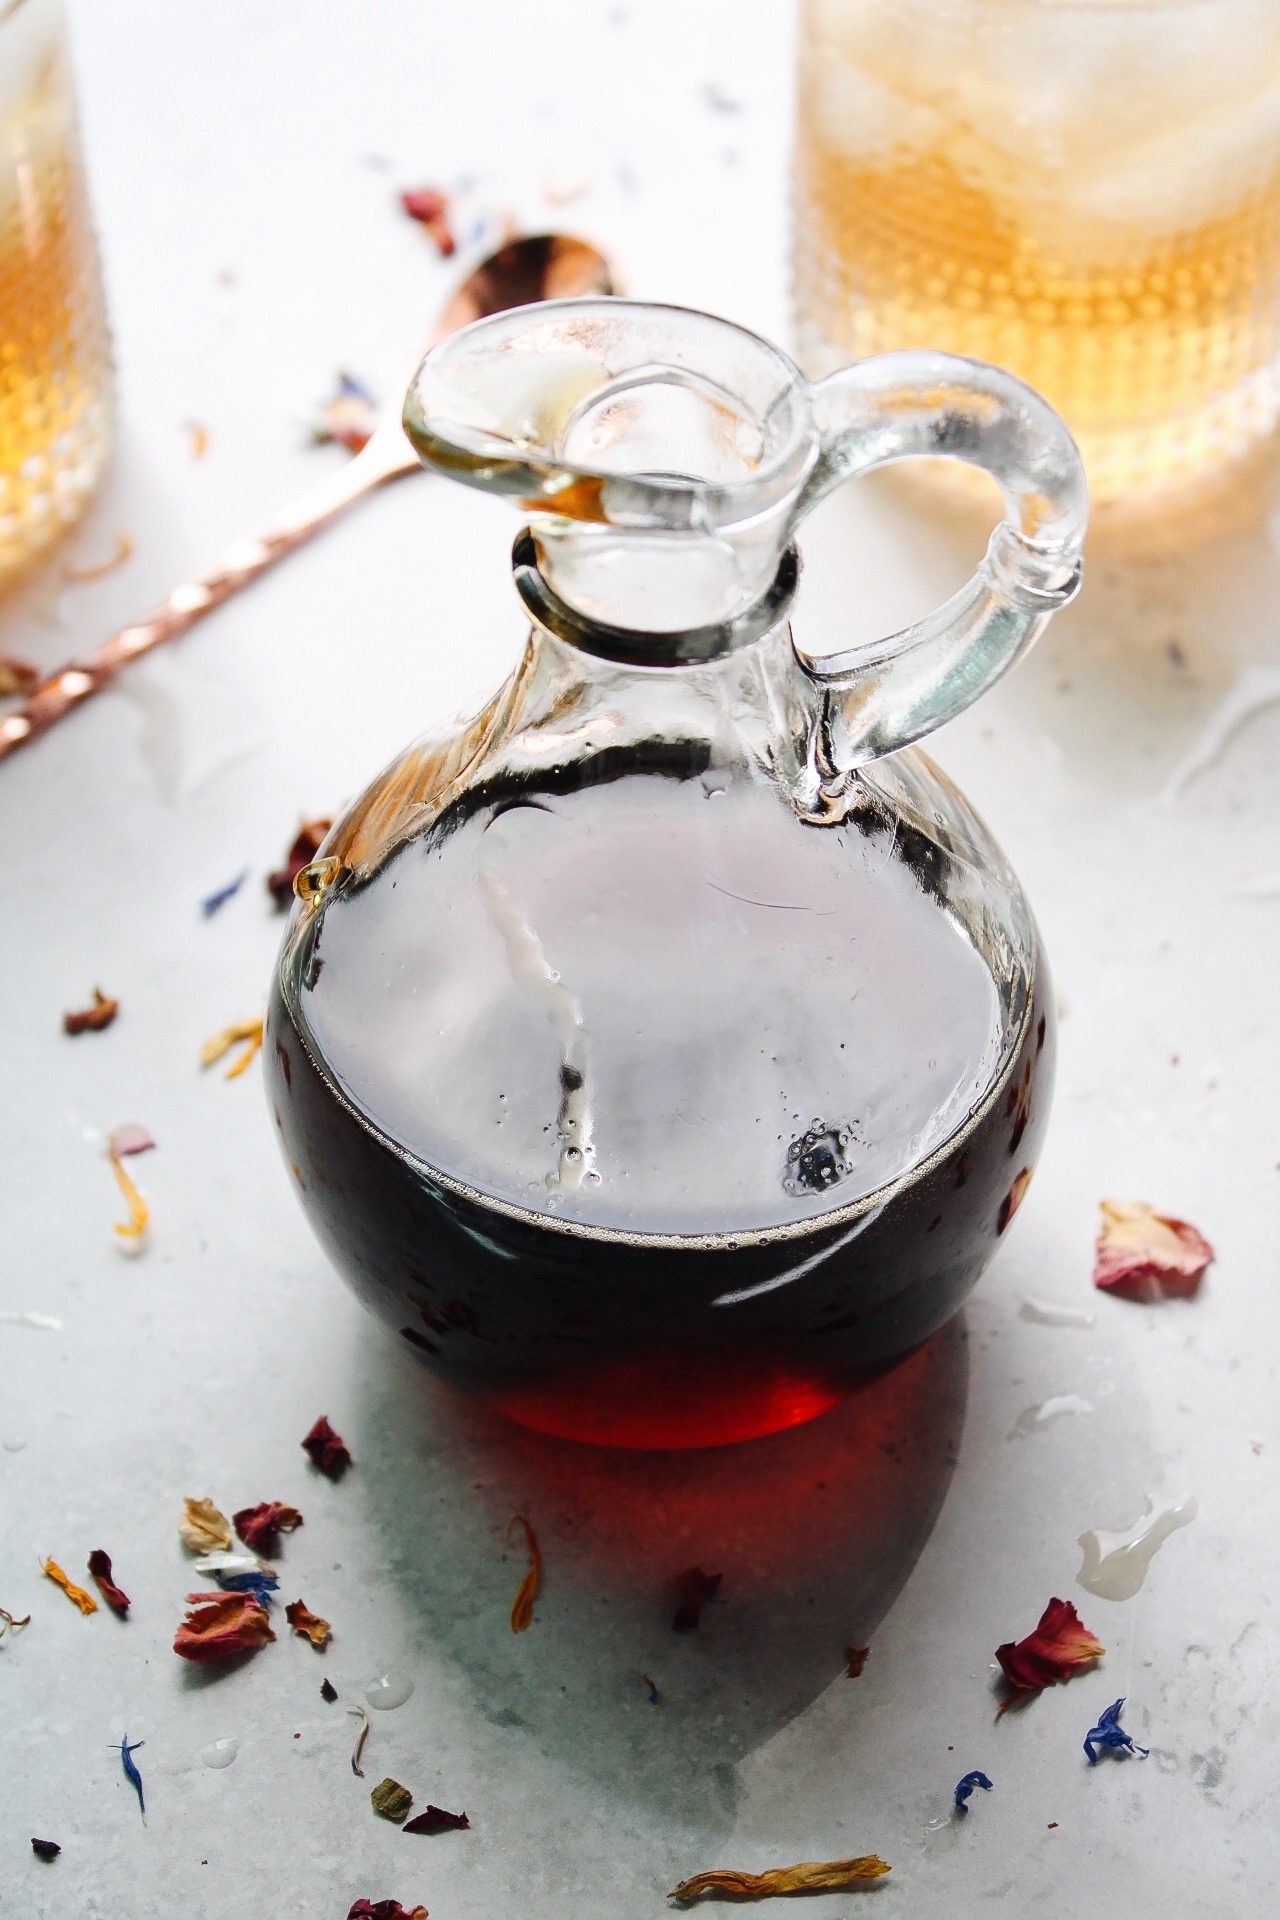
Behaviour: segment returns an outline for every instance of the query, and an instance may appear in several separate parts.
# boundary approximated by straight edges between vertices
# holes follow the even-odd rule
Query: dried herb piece
[[[209,433],[205,425],[197,421],[185,422],[185,429],[189,437],[191,458],[198,461],[203,458],[207,451],[209,443]]]
[[[332,1703],[338,1699],[337,1691],[327,1677],[322,1680],[320,1691],[321,1697],[328,1703]]]
[[[188,1613],[176,1632],[172,1649],[183,1658],[198,1663],[224,1659],[248,1651],[253,1651],[275,1638],[266,1609],[254,1595],[236,1592],[201,1592],[187,1595]]]
[[[660,1700],[660,1694],[655,1682],[648,1673],[642,1673],[641,1679],[647,1690],[648,1703],[654,1706],[658,1705]]]
[[[76,1035],[89,1031],[100,1031],[111,1025],[119,1011],[119,1001],[103,994],[96,985],[93,989],[93,1002],[91,1006],[82,1010],[65,1012],[62,1017],[63,1031],[70,1035]]]
[[[241,1539],[254,1553],[271,1552],[277,1546],[280,1532],[292,1532],[303,1524],[303,1516],[295,1507],[275,1501],[268,1501],[236,1512],[233,1516],[234,1528]]]
[[[442,257],[452,256],[456,249],[456,240],[448,216],[448,203],[445,195],[438,190],[429,187],[402,191],[400,195],[400,205],[408,216],[426,228]]]
[[[88,1569],[108,1604],[121,1615],[127,1613],[130,1603],[129,1598],[112,1578],[112,1561],[103,1549],[94,1549],[88,1559]]]
[[[146,1742],[129,1743],[126,1731],[120,1743],[112,1743],[121,1754],[124,1774],[136,1792],[144,1826],[146,1823],[144,1789],[141,1775],[132,1757],[133,1752],[139,1749]]]
[[[42,1570],[46,1576],[64,1591],[69,1599],[78,1607],[82,1614],[87,1616],[97,1611],[97,1601],[86,1591],[72,1582],[63,1569],[51,1557],[42,1561]]]
[[[26,695],[34,691],[40,684],[43,676],[40,669],[33,663],[12,655],[0,654],[0,698]]]
[[[360,1719],[361,1726],[357,1736],[351,1757],[351,1765],[353,1773],[356,1777],[364,1778],[360,1761],[364,1745],[370,1729],[369,1716],[362,1706],[347,1708],[348,1713]]]
[[[356,377],[345,371],[339,371],[334,392],[320,409],[312,424],[310,438],[313,445],[340,444],[353,454],[358,454],[368,442],[377,424],[377,405],[371,393]]]
[[[996,1649],[996,1659],[1015,1693],[1000,1708],[1001,1713],[1018,1698],[1068,1680],[1089,1669],[1106,1650],[1083,1625],[1073,1604],[1056,1597],[1051,1598],[1034,1632],[1018,1643],[1005,1643]]]
[[[360,1898],[355,1901],[349,1910],[347,1920],[429,1920],[428,1910],[419,1904],[412,1909],[406,1909],[395,1899],[387,1899],[376,1901]]]
[[[673,1631],[688,1632],[698,1628],[705,1604],[717,1594],[722,1582],[721,1573],[709,1574],[697,1567],[689,1567],[675,1577],[679,1600],[672,1622]]]
[[[286,1606],[285,1612],[286,1620],[298,1636],[307,1638],[316,1649],[322,1651],[327,1647],[332,1636],[332,1629],[329,1622],[311,1611],[301,1599]]]
[[[302,824],[290,847],[283,867],[267,876],[266,885],[279,910],[287,910],[294,898],[294,883],[297,876],[317,855],[332,826],[331,819],[317,818]]]
[[[867,1659],[871,1650],[869,1645],[860,1647],[849,1647],[846,1651],[846,1676],[852,1679],[862,1676]]]
[[[876,1855],[826,1862],[808,1862],[755,1874],[719,1869],[697,1875],[679,1884],[667,1897],[688,1904],[707,1894],[738,1900],[755,1900],[785,1894],[840,1890],[880,1878],[891,1871],[890,1866]]]
[[[156,1142],[146,1129],[137,1123],[124,1123],[112,1130],[107,1141],[108,1156],[119,1159],[155,1149]]]
[[[337,1481],[352,1463],[351,1456],[340,1436],[336,1433],[325,1415],[318,1418],[300,1444],[318,1469],[328,1477]]]
[[[115,1179],[128,1208],[130,1218],[125,1222],[113,1222],[113,1230],[119,1237],[140,1242],[149,1224],[150,1213],[146,1200],[123,1162],[122,1156],[116,1152],[109,1152],[109,1159]]]
[[[63,569],[63,579],[70,584],[81,584],[104,578],[126,563],[134,552],[134,541],[127,531],[121,529],[117,534],[115,548],[111,556],[102,562],[79,566],[67,564]]]
[[[402,1830],[407,1834],[433,1835],[448,1831],[469,1829],[470,1823],[466,1813],[456,1814],[429,1803],[424,1811],[406,1824]]]
[[[212,917],[225,904],[238,893],[248,876],[249,869],[245,868],[231,880],[204,898],[200,903],[202,915],[206,918]]]
[[[412,1804],[412,1795],[409,1790],[388,1776],[371,1791],[370,1799],[374,1811],[382,1817],[396,1823],[403,1821]]]
[[[203,1044],[200,1050],[200,1067],[206,1069],[220,1060],[235,1046],[244,1043],[244,1051],[223,1076],[228,1080],[238,1077],[245,1071],[262,1047],[263,1042],[264,1022],[259,1018],[234,1023],[213,1036]]]
[[[1138,1746],[1119,1724],[1119,1717],[1125,1705],[1125,1697],[1122,1696],[1111,1704],[1099,1717],[1098,1723],[1084,1736],[1083,1749],[1091,1766],[1097,1763],[1099,1750],[1114,1750],[1121,1753],[1136,1754],[1146,1758],[1150,1750]]]
[[[1153,1304],[1167,1298],[1191,1298],[1215,1255],[1212,1246],[1194,1226],[1184,1220],[1161,1215],[1144,1203],[1101,1202],[1102,1226],[1095,1244],[1094,1284],[1098,1289],[1141,1303]]]
[[[522,1515],[514,1515],[509,1523],[507,1535],[509,1541],[512,1529],[518,1526],[522,1528],[530,1560],[530,1566],[518,1589],[511,1609],[511,1629],[513,1633],[524,1631],[533,1623],[535,1603],[540,1590],[542,1571],[542,1559],[538,1540],[529,1522]]]
[[[51,1861],[57,1857],[62,1850],[60,1844],[54,1841],[32,1837],[31,1844],[34,1853],[43,1860]]]
[[[956,1785],[953,1796],[955,1811],[962,1816],[968,1813],[968,1802],[975,1789],[992,1790],[993,1783],[981,1770],[973,1770],[962,1777]]]
[[[0,1640],[9,1629],[17,1631],[29,1625],[31,1616],[27,1615],[21,1618],[15,1618],[6,1608],[0,1607]]]
[[[184,1546],[193,1553],[204,1554],[231,1548],[232,1538],[231,1523],[208,1497],[186,1497],[178,1524],[178,1530]]]

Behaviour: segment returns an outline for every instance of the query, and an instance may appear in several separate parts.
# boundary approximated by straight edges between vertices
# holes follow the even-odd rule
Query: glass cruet
[[[273,986],[266,1053],[270,1095],[286,1158],[317,1236],[355,1290],[436,1371],[525,1424],[592,1442],[665,1447],[735,1441],[808,1420],[927,1340],[971,1289],[1019,1204],[1040,1146],[1051,1091],[1054,1020],[1047,971],[1025,895],[983,822],[912,743],[979,697],[1076,590],[1086,497],[1076,449],[1054,412],[1016,379],[982,363],[914,351],[865,360],[811,386],[773,345],[704,313],[616,300],[552,302],[476,322],[427,356],[406,399],[405,427],[429,468],[513,501],[529,519],[514,548],[514,579],[530,626],[520,664],[480,713],[432,731],[392,762],[351,806],[303,875]],[[878,643],[812,658],[790,631],[798,521],[832,487],[873,467],[919,454],[965,460],[996,476],[1006,509],[972,581],[934,614]]]

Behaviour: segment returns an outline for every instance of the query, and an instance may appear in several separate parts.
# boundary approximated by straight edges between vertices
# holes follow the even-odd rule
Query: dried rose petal
[[[50,1861],[56,1858],[61,1852],[61,1844],[51,1840],[32,1837],[31,1844],[34,1853],[43,1860]]]
[[[1050,1685],[1064,1682],[1090,1668],[1106,1650],[1083,1625],[1073,1604],[1055,1597],[1050,1600],[1034,1632],[1018,1643],[1006,1643],[996,1648],[996,1658],[1006,1678],[1018,1694],[1037,1692]]]
[[[300,1598],[286,1607],[285,1618],[298,1636],[307,1638],[316,1649],[323,1651],[327,1646],[332,1636],[332,1629],[329,1621],[313,1613]]]
[[[470,1825],[467,1813],[455,1814],[430,1803],[423,1812],[405,1824],[402,1830],[405,1834],[432,1835],[447,1831],[468,1829]]]
[[[232,1540],[231,1524],[208,1497],[186,1497],[178,1524],[178,1530],[184,1546],[193,1553],[200,1554],[230,1550]]]
[[[156,1147],[156,1142],[146,1129],[137,1123],[124,1123],[112,1131],[108,1137],[107,1150],[109,1157],[121,1158],[151,1150]]]
[[[123,1616],[130,1606],[130,1599],[112,1578],[112,1563],[108,1554],[102,1549],[95,1549],[90,1554],[87,1565],[89,1571],[109,1605]]]
[[[233,1516],[235,1530],[243,1542],[255,1553],[269,1553],[275,1550],[280,1532],[292,1532],[303,1524],[303,1517],[296,1508],[279,1502],[269,1501],[236,1512]]]
[[[343,1441],[332,1427],[327,1417],[322,1415],[316,1421],[301,1444],[317,1468],[331,1479],[338,1480],[351,1464],[351,1456]]]
[[[860,1677],[864,1670],[867,1659],[871,1650],[869,1646],[849,1647],[846,1653],[846,1675],[850,1678]]]
[[[119,1012],[119,1001],[103,994],[99,988],[93,987],[93,1003],[89,1008],[63,1013],[63,1031],[70,1035],[77,1035],[87,1031],[101,1031],[112,1024]]]
[[[697,1567],[687,1568],[677,1576],[676,1584],[680,1598],[672,1623],[675,1632],[687,1632],[696,1629],[699,1625],[704,1605],[718,1593],[722,1580],[721,1573],[709,1574]]]
[[[218,1660],[256,1649],[275,1638],[266,1610],[253,1595],[236,1592],[202,1592],[187,1595],[189,1611],[177,1630],[172,1649],[181,1656],[196,1663]]]
[[[361,1897],[355,1901],[349,1910],[347,1920],[429,1920],[428,1909],[418,1904],[412,1909],[406,1909],[395,1899],[372,1901]]]
[[[434,241],[441,256],[448,257],[456,251],[456,240],[448,216],[448,202],[444,193],[432,188],[403,190],[400,195],[400,205],[407,215],[424,226]]]
[[[267,876],[266,885],[280,911],[286,910],[292,903],[294,896],[294,882],[299,872],[315,858],[333,824],[329,819],[317,818],[303,824],[291,845],[282,868]]]
[[[1184,1220],[1161,1215],[1144,1203],[1101,1202],[1103,1223],[1095,1245],[1094,1285],[1099,1289],[1135,1301],[1152,1304],[1166,1298],[1191,1298],[1196,1292],[1215,1251],[1194,1226]]]

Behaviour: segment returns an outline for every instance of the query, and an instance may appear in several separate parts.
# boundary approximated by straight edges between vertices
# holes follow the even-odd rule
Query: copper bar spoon
[[[423,471],[402,431],[398,405],[381,416],[365,448],[283,512],[271,528],[232,547],[209,573],[177,586],[163,602],[82,659],[66,663],[43,682],[0,725],[0,761],[31,741],[105,687],[129,662],[178,637],[305,542],[365,494],[408,473]],[[447,301],[430,345],[476,318],[546,299],[613,292],[610,264],[594,246],[572,236],[550,233],[511,240],[486,257]]]

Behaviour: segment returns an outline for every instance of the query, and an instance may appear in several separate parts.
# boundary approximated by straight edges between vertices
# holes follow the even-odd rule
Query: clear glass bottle
[[[590,1441],[642,1446],[712,1445],[803,1422],[916,1347],[950,1316],[978,1277],[1024,1192],[1046,1120],[1053,1050],[1053,1007],[1033,921],[1015,876],[964,798],[909,744],[979,696],[1074,591],[1084,519],[1083,480],[1071,439],[1042,400],[997,370],[932,354],[888,355],[809,386],[786,356],[753,335],[702,314],[620,301],[572,301],[525,309],[471,326],[428,357],[407,399],[406,426],[428,466],[509,498],[531,517],[513,559],[530,631],[519,666],[481,713],[426,736],[372,781],[303,875],[272,994],[266,1053],[269,1088],[286,1156],[319,1239],[356,1290],[431,1366],[526,1424]],[[975,578],[939,612],[877,645],[815,660],[793,639],[794,529],[808,508],[845,477],[911,454],[952,456],[986,467],[1004,486],[1008,508]]]

